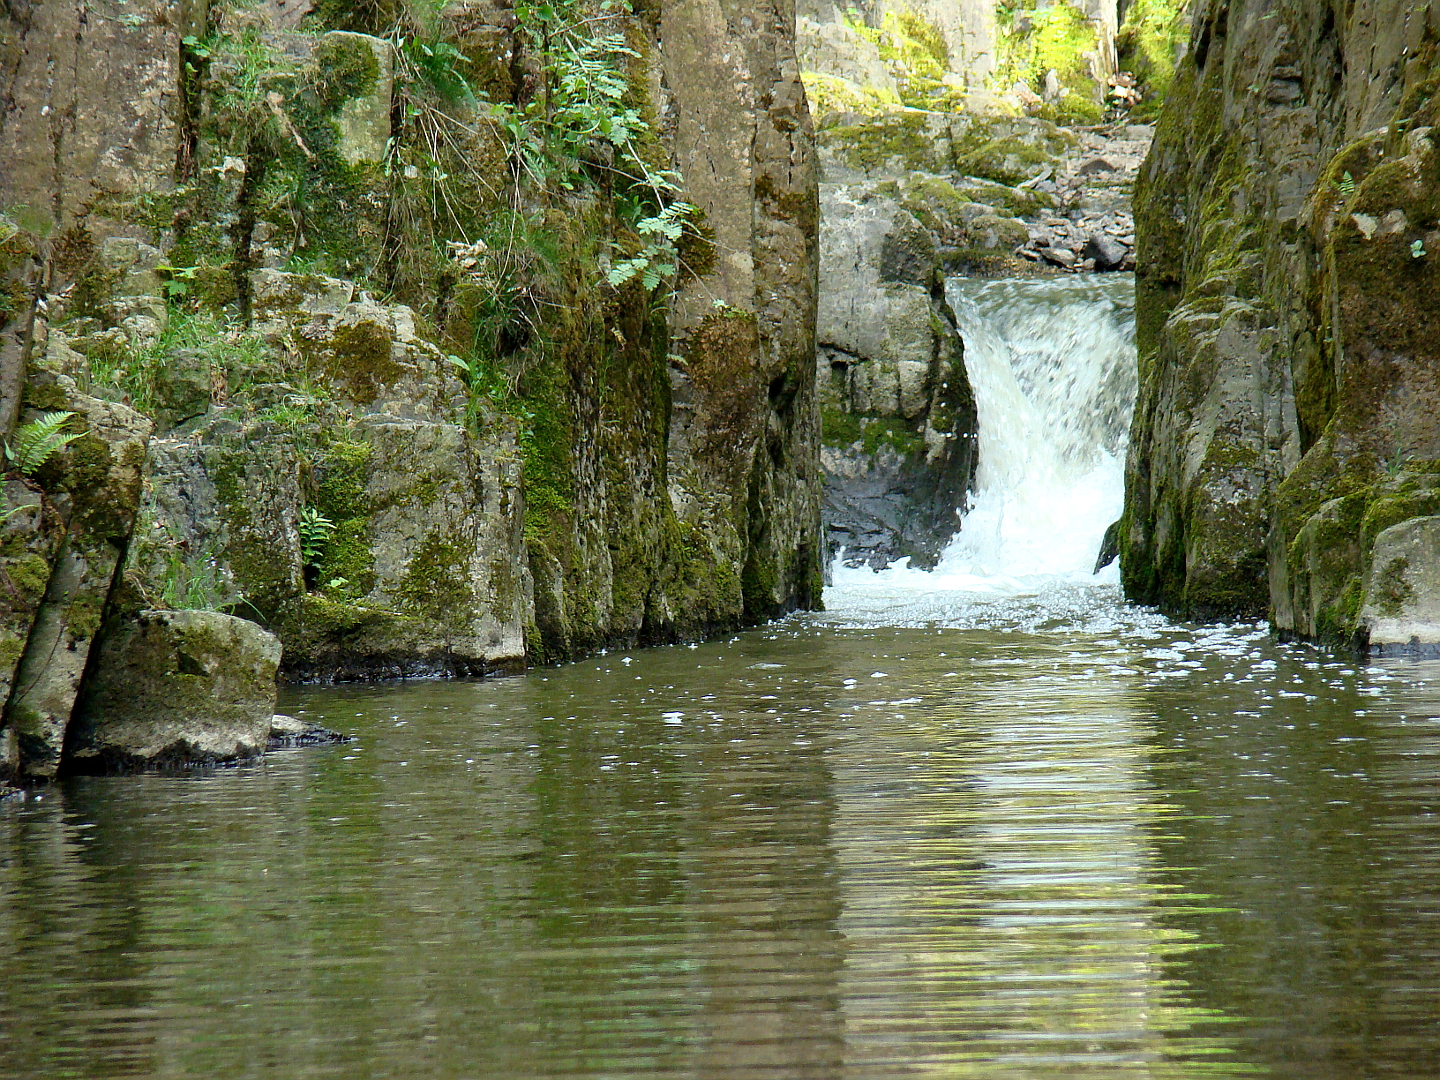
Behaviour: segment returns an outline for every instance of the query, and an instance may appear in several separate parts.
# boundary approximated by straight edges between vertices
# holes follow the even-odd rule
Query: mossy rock
[[[989,140],[957,158],[956,168],[959,173],[991,180],[1007,186],[1015,186],[1039,176],[1047,170],[1053,171],[1059,167],[1059,159],[1046,149],[1019,138],[1009,136]]]

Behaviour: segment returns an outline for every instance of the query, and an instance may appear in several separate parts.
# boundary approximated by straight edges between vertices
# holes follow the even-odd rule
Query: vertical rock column
[[[16,671],[2,726],[10,730],[18,750],[18,774],[44,780],[56,776],[65,742],[66,732],[109,593],[134,524],[147,445],[153,426],[149,420],[127,407],[73,393],[68,404],[90,430],[67,447],[60,462],[61,476],[52,486],[53,499],[63,527],[46,586]]]
[[[670,451],[672,498],[683,519],[703,521],[740,570],[744,614],[752,619],[818,603],[820,590],[818,425],[813,360],[818,257],[817,183],[812,131],[795,52],[795,13],[791,0],[752,5],[730,0],[682,0],[664,5],[661,22],[666,125],[687,194],[701,209],[717,248],[714,268],[686,286],[677,305],[674,330],[684,365],[672,372],[675,402]],[[676,492],[675,479],[684,475],[695,490]]]

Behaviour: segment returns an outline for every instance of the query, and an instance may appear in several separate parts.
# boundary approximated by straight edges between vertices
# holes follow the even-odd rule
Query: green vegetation
[[[75,414],[68,411],[45,412],[34,420],[21,425],[16,429],[13,439],[4,445],[5,457],[11,468],[26,477],[33,476],[57,453],[72,442],[82,437],[86,431],[65,431]]]
[[[1019,81],[1039,93],[1047,71],[1054,70],[1067,93],[1051,110],[1050,119],[1067,124],[1091,124],[1100,122],[1104,109],[1085,54],[1098,51],[1098,30],[1075,5],[1063,2],[1042,4],[1034,0],[1005,0],[995,9],[1000,30],[996,72],[997,85],[1008,87]]]
[[[1188,5],[1182,0],[1134,0],[1126,11],[1124,24],[1120,27],[1116,41],[1119,67],[1136,75],[1143,96],[1131,113],[1131,118],[1139,121],[1155,119],[1169,94],[1175,75],[1176,58],[1189,33]]]
[[[948,47],[939,29],[919,12],[909,6],[885,11],[879,28],[869,26],[852,11],[845,19],[848,28],[876,45],[881,57],[897,75],[900,102],[907,106],[929,110],[946,111],[956,108],[962,95],[944,81],[950,65]]]

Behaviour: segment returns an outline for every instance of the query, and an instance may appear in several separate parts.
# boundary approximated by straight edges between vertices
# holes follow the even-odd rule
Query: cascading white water
[[[906,581],[931,588],[1011,593],[1032,590],[1041,582],[1094,580],[1090,574],[1107,525],[1120,516],[1123,504],[1123,456],[1135,391],[1133,277],[1114,274],[1002,280],[950,279],[947,291],[965,342],[965,363],[976,395],[979,417],[979,470],[971,507],[933,572],[926,575],[899,564],[878,575],[898,585]],[[835,585],[872,583],[876,576],[866,569],[847,569],[836,563]],[[1113,581],[1118,570],[1112,565],[1099,580]]]

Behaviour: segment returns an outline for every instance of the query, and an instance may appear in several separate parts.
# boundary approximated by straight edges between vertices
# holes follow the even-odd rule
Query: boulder
[[[1382,530],[1375,539],[1366,588],[1366,599],[1359,615],[1371,650],[1381,655],[1406,654],[1440,657],[1440,516],[1414,518]]]
[[[1094,233],[1087,239],[1080,256],[1085,259],[1093,259],[1097,270],[1108,271],[1119,269],[1129,253],[1128,247],[1117,239],[1102,233]]]
[[[270,743],[281,649],[279,639],[252,622],[216,612],[143,610],[132,620],[108,626],[83,697],[72,719],[66,758],[67,771],[98,773],[240,761],[261,754]]]

